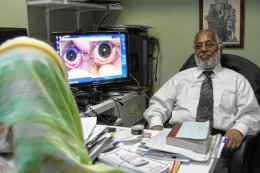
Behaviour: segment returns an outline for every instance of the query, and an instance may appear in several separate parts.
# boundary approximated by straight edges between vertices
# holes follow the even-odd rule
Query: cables
[[[124,104],[122,103],[120,98],[112,97],[110,96],[109,98],[113,100],[117,103],[118,103],[122,106],[124,106]]]
[[[140,86],[140,85],[137,79],[133,77],[131,73],[130,74],[131,79],[132,79],[136,82],[138,87]]]
[[[121,104],[119,105],[124,106],[124,103],[120,101],[123,99],[117,97],[111,96],[106,95],[106,97],[114,101],[115,101],[115,105],[118,113],[118,117],[121,117],[120,112],[118,106],[118,104]]]
[[[110,8],[109,4],[106,4],[106,11],[104,15],[102,16],[96,26],[95,31],[98,31],[101,25],[104,21],[104,20],[108,18],[110,14]]]
[[[116,107],[118,114],[119,119],[121,117],[119,109],[117,104],[116,103]],[[124,105],[121,101],[123,107],[123,105]]]
[[[106,97],[108,98],[114,101],[115,101],[116,104],[115,105],[118,112],[118,116],[110,115],[99,114],[89,105],[86,106],[86,110],[85,111],[80,113],[80,116],[81,118],[86,117],[97,117],[97,120],[98,124],[113,125],[120,116],[120,112],[118,106],[119,103],[122,107],[123,106],[125,105],[121,102],[121,98],[116,98],[118,97],[109,96],[111,97]]]
[[[117,116],[109,115],[99,114],[90,106],[88,106],[87,109],[88,109],[93,113],[94,117],[97,117],[97,122],[100,124],[110,125],[114,125],[114,124],[118,117]],[[88,117],[93,117],[90,114],[86,113],[87,111],[84,113],[83,112],[83,116],[85,114]]]
[[[160,55],[160,49],[159,40],[156,38],[151,37],[150,39],[149,37],[149,46],[150,56],[153,58],[151,59],[156,61],[154,67],[155,65],[154,76],[154,80],[157,81],[157,74],[159,61]],[[154,58],[154,54],[156,49],[157,49],[156,55]]]

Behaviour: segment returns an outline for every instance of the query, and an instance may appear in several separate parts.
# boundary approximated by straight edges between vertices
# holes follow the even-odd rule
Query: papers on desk
[[[150,139],[146,138],[142,135],[135,135],[131,134],[131,129],[122,127],[116,127],[116,132],[113,133],[114,137],[114,141],[120,141],[120,144],[115,147],[110,151],[105,153],[101,153],[98,157],[100,161],[112,166],[117,167],[121,167],[127,172],[141,172],[138,171],[141,166],[133,167],[124,167],[125,163],[129,165],[125,160],[123,165],[120,164],[124,162],[117,162],[123,159],[130,159],[124,157],[120,158],[112,157],[111,159],[111,154],[115,155],[119,153],[120,154],[122,150],[120,149],[124,148],[129,151],[131,151],[131,154],[135,153],[140,155],[146,159],[156,161],[160,163],[163,163],[168,166],[168,171],[172,170],[173,172],[180,166],[177,163],[175,169],[174,166],[169,166],[173,163],[181,161],[181,165],[179,172],[185,173],[189,171],[194,169],[193,166],[190,170],[191,165],[198,166],[199,169],[206,168],[204,169],[208,170],[203,172],[207,172],[210,167],[206,166],[201,168],[201,165],[210,165],[218,159],[209,159],[211,158],[219,158],[222,149],[225,143],[223,142],[226,138],[219,136],[214,136],[212,144],[207,154],[201,154],[194,152],[190,150],[177,148],[172,146],[166,145],[166,136],[171,129],[163,129],[163,131],[155,131],[145,130],[145,134],[149,132],[152,137]],[[100,125],[92,125],[95,126],[91,129],[86,130],[91,131],[90,135],[84,134],[85,138],[89,138],[87,139],[86,144],[100,134],[108,126]],[[146,141],[146,145],[148,152],[144,152],[142,153],[138,151],[138,146]],[[86,122],[82,125],[86,128],[90,128],[89,121],[85,118]],[[140,158],[130,163],[134,164],[139,164]],[[187,157],[194,160],[202,162],[189,162],[189,159]],[[156,172],[148,169],[143,172]],[[189,169],[185,169],[185,165],[189,165]],[[163,154],[159,151],[165,151]],[[142,158],[140,163],[145,163],[147,162],[142,162]],[[173,153],[172,156],[168,153]],[[142,166],[150,165],[146,164]],[[166,151],[168,154],[165,154]],[[134,170],[130,169],[133,168]],[[96,155],[93,156],[96,157]]]
[[[137,152],[142,155],[148,157],[155,159],[164,160],[173,161],[190,162],[191,159],[179,154],[173,153],[162,151],[157,150],[149,149],[149,147],[146,147],[144,143],[142,143],[138,146],[137,147]]]
[[[123,168],[126,172],[130,173],[134,173],[138,172],[143,173],[152,173],[150,172],[157,173],[168,173],[170,169],[170,163],[168,162],[157,160],[152,159],[145,157],[142,156],[124,147],[120,147],[108,152],[99,154],[98,159],[102,162],[114,167]]]
[[[85,141],[89,140],[89,138],[91,135],[96,125],[97,121],[97,117],[83,117],[85,118],[81,118],[81,123],[83,132],[83,136]]]
[[[94,143],[94,145],[90,148],[88,148],[89,157],[91,161],[94,161],[100,153],[104,152],[112,148],[113,148],[113,136],[114,135],[111,134],[107,135],[103,137]]]
[[[99,154],[109,149],[113,148],[114,144],[113,146],[114,135],[110,133],[109,132],[108,127],[104,126],[98,126],[96,125],[97,119],[96,117],[88,117],[84,118],[81,118],[82,127],[85,145],[88,150],[89,157],[91,161],[93,161],[97,158],[98,154]]]
[[[152,150],[156,150],[168,152],[173,153],[180,154],[189,158],[196,161],[207,161],[211,158],[219,158],[221,151],[224,145],[223,139],[222,136],[218,135],[213,136],[211,145],[207,153],[205,154],[198,153],[191,150],[186,149],[179,147],[168,145],[166,143],[166,137],[169,133],[171,129],[164,128],[163,130],[153,137],[147,141],[145,145],[150,149]]]

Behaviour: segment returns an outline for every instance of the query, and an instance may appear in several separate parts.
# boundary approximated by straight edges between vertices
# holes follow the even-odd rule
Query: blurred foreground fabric
[[[10,172],[21,173],[25,172],[36,173],[40,172],[45,173],[88,173],[92,172],[109,173],[124,172],[121,170],[117,169],[101,164],[92,164],[88,157],[88,154],[83,142],[83,137],[78,110],[67,81],[67,76],[64,67],[55,51],[49,46],[43,42],[25,37],[21,37],[7,42],[0,47],[0,132],[2,148],[0,148],[0,172]],[[11,151],[13,165],[5,165],[5,155],[10,156]]]

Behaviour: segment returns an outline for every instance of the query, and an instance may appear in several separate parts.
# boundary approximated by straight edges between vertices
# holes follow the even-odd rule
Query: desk
[[[211,159],[207,162],[198,162],[192,161],[188,163],[181,163],[181,165],[179,169],[178,173],[194,173],[192,172],[196,173],[198,172],[199,173],[211,173],[213,172],[217,162],[217,159]]]
[[[144,94],[145,91],[135,92],[137,91],[132,91],[127,93],[123,93],[123,96],[118,96],[114,97],[121,100],[119,101],[124,104],[122,105],[121,105],[117,102],[109,98],[96,105],[91,105],[91,108],[97,112],[99,114],[103,113],[104,114],[109,115],[113,115],[118,116],[118,119],[114,125],[119,125],[127,127],[131,126],[143,117],[142,113],[143,113],[146,108],[146,106],[145,102],[146,102]],[[89,108],[86,112],[86,113],[91,114],[93,114]]]
[[[215,158],[213,159],[209,159],[209,161],[205,162],[201,162],[191,161],[186,163],[182,162],[180,167],[178,173],[190,173],[194,172],[205,173],[209,173],[213,172],[217,162],[217,159]],[[117,130],[117,132],[115,134],[115,140],[120,140],[124,138],[124,139],[126,138],[131,139],[131,130],[130,128],[122,127],[117,127],[119,126],[115,127]],[[123,142],[125,147],[126,146],[133,147],[138,141],[136,142],[126,142],[128,143]],[[153,135],[155,135],[160,131],[149,130],[145,130],[145,132],[150,133]],[[132,135],[133,138],[136,136]],[[103,126],[98,126],[101,127]],[[134,141],[133,139],[132,141]]]

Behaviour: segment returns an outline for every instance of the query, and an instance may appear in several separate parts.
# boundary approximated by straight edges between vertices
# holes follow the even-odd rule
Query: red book
[[[176,137],[176,136],[178,132],[181,127],[182,123],[175,123],[175,124],[172,129],[169,133],[167,137]]]

